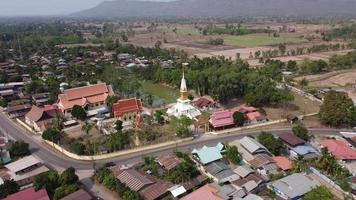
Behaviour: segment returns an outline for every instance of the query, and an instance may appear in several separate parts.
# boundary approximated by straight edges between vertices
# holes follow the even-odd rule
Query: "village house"
[[[5,111],[10,118],[17,118],[25,116],[31,109],[33,107],[29,104],[23,104],[25,105],[8,106]]]
[[[29,200],[50,200],[50,199],[47,193],[46,189],[41,189],[36,191],[34,187],[32,187],[10,195],[5,198],[4,200],[20,200],[24,199]]]
[[[296,173],[275,181],[268,184],[267,187],[273,191],[280,197],[287,200],[292,199],[299,199],[314,188],[320,185],[320,183],[315,180],[304,174],[298,173]]]
[[[124,122],[134,122],[138,115],[140,115],[143,111],[142,102],[140,99],[132,98],[130,99],[122,99],[120,100],[112,106],[114,117]]]
[[[265,154],[259,154],[255,156],[253,160],[249,161],[249,163],[253,168],[257,170],[258,173],[265,176],[271,174],[277,174],[279,169],[277,165],[276,164],[275,160],[272,159],[269,155]]]
[[[341,160],[347,162],[355,161],[356,159],[356,151],[345,143],[344,141],[338,140],[327,139],[322,141],[321,142],[322,147],[327,148],[330,153],[336,157],[336,159]]]
[[[47,105],[43,107],[40,107],[33,105],[31,109],[25,116],[25,123],[35,130],[35,131],[40,132],[44,131],[53,121],[55,119],[60,116],[62,116],[62,114],[58,107],[54,105]]]
[[[233,112],[232,112],[228,110],[224,110],[226,111],[222,111],[214,112],[211,116],[209,122],[212,129],[215,131],[221,130],[234,127],[234,125]]]
[[[245,115],[247,119],[247,120],[246,124],[250,125],[251,124],[255,124],[267,121],[267,117],[259,111],[255,107],[246,105],[247,104],[242,104],[244,105],[241,105],[232,111],[235,112],[239,112]]]
[[[216,102],[205,97],[201,97],[194,99],[192,102],[193,105],[201,110],[210,110],[216,108],[217,106]]]
[[[82,189],[80,189],[60,199],[61,200],[94,200],[94,198],[86,191]]]
[[[35,105],[39,106],[48,104],[49,100],[50,100],[49,97],[49,93],[36,93],[38,94],[33,94],[32,96],[32,100]]]
[[[5,168],[8,169],[8,173],[11,177],[20,187],[30,185],[33,181],[34,177],[39,174],[49,171],[49,168],[48,168],[42,164],[39,160],[31,155],[30,155],[5,165]]]
[[[217,161],[209,163],[205,167],[204,165],[205,173],[216,182],[220,184],[229,183],[239,179],[240,177],[229,168],[229,166],[222,161]]]
[[[223,158],[222,153],[224,153],[226,151],[225,147],[222,143],[218,143],[216,146],[210,147],[204,146],[200,149],[194,149],[193,152],[192,150],[193,158],[203,165],[205,165],[215,161],[217,161]]]
[[[208,184],[204,186],[187,195],[180,200],[195,200],[199,199],[212,200],[223,200],[223,198],[221,197],[219,197],[218,192],[219,192],[218,189],[217,189],[212,186]]]
[[[113,96],[114,94],[113,90],[111,86],[104,83],[99,83],[101,84],[92,85],[64,90],[63,93],[58,96],[58,105],[60,109],[66,115],[70,115],[72,108],[76,105],[83,107],[86,111],[88,116],[93,116],[97,114],[102,110],[104,111],[108,109],[107,108],[106,100],[109,96]]]
[[[252,137],[251,137],[246,136],[241,139],[230,143],[230,145],[234,145],[238,147],[239,151],[241,154],[243,159],[247,162],[248,162],[254,159],[256,155],[261,154],[266,154],[270,155],[270,154],[266,148]]]

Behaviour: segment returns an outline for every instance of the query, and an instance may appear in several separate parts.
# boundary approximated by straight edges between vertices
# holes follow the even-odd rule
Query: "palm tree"
[[[95,125],[88,123],[86,120],[85,122],[85,123],[82,127],[82,131],[84,131],[88,136],[90,131],[94,126]]]

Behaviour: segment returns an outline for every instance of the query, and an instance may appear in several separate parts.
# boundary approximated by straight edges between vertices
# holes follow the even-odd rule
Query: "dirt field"
[[[356,72],[355,68],[350,70],[345,70],[332,72],[323,74],[302,76],[294,79],[298,81],[299,81],[303,79],[304,78],[308,80],[309,82],[308,87],[324,87],[336,88],[345,87],[351,84],[355,84],[356,78]]]

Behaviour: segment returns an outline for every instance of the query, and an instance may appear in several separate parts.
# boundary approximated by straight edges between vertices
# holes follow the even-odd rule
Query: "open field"
[[[142,85],[142,89],[144,93],[153,95],[155,97],[155,101],[164,101],[162,102],[156,102],[156,104],[164,103],[166,104],[171,103],[176,101],[176,100],[179,96],[179,91],[174,89],[169,88],[162,85],[147,81],[141,83]]]
[[[238,47],[248,47],[265,46],[276,45],[284,43],[288,44],[293,43],[301,42],[305,42],[303,39],[295,37],[291,37],[287,35],[282,36],[280,37],[276,37],[270,36],[267,34],[248,34],[250,35],[235,36],[229,35],[225,35],[221,37],[224,39],[226,45],[232,45]]]
[[[299,95],[293,93],[294,97],[294,101],[290,103],[290,104],[286,109],[269,107],[263,108],[266,110],[267,116],[270,120],[276,120],[287,117],[286,116],[286,115],[291,114],[297,115],[297,116],[306,114],[315,113],[319,112],[319,108],[320,104],[317,102],[312,101]]]

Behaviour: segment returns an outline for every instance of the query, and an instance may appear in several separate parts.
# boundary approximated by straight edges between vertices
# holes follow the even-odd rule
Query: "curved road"
[[[32,152],[43,161],[47,164],[53,167],[65,168],[72,167],[76,168],[78,170],[89,170],[93,169],[94,161],[79,161],[65,156],[59,152],[54,150],[46,144],[41,141],[42,140],[39,136],[35,136],[21,127],[16,123],[15,123],[2,113],[0,113],[0,127],[9,134],[8,135],[16,140],[22,140],[29,144]],[[204,145],[214,145],[219,142],[232,141],[247,135],[252,135],[260,133],[260,131],[241,131],[225,135],[214,136],[212,135],[205,135],[193,141],[178,145],[174,145],[140,153],[134,153],[124,156],[116,157],[112,159],[100,160],[94,162],[100,165],[107,162],[113,162],[119,164],[126,164],[140,161],[143,156],[148,155],[156,155],[167,154],[173,150],[186,151],[190,151],[195,148],[198,148]],[[339,134],[340,130],[332,129],[309,129],[310,133],[318,135],[319,134]],[[289,128],[282,129],[275,129],[267,130],[276,134],[292,130]]]

